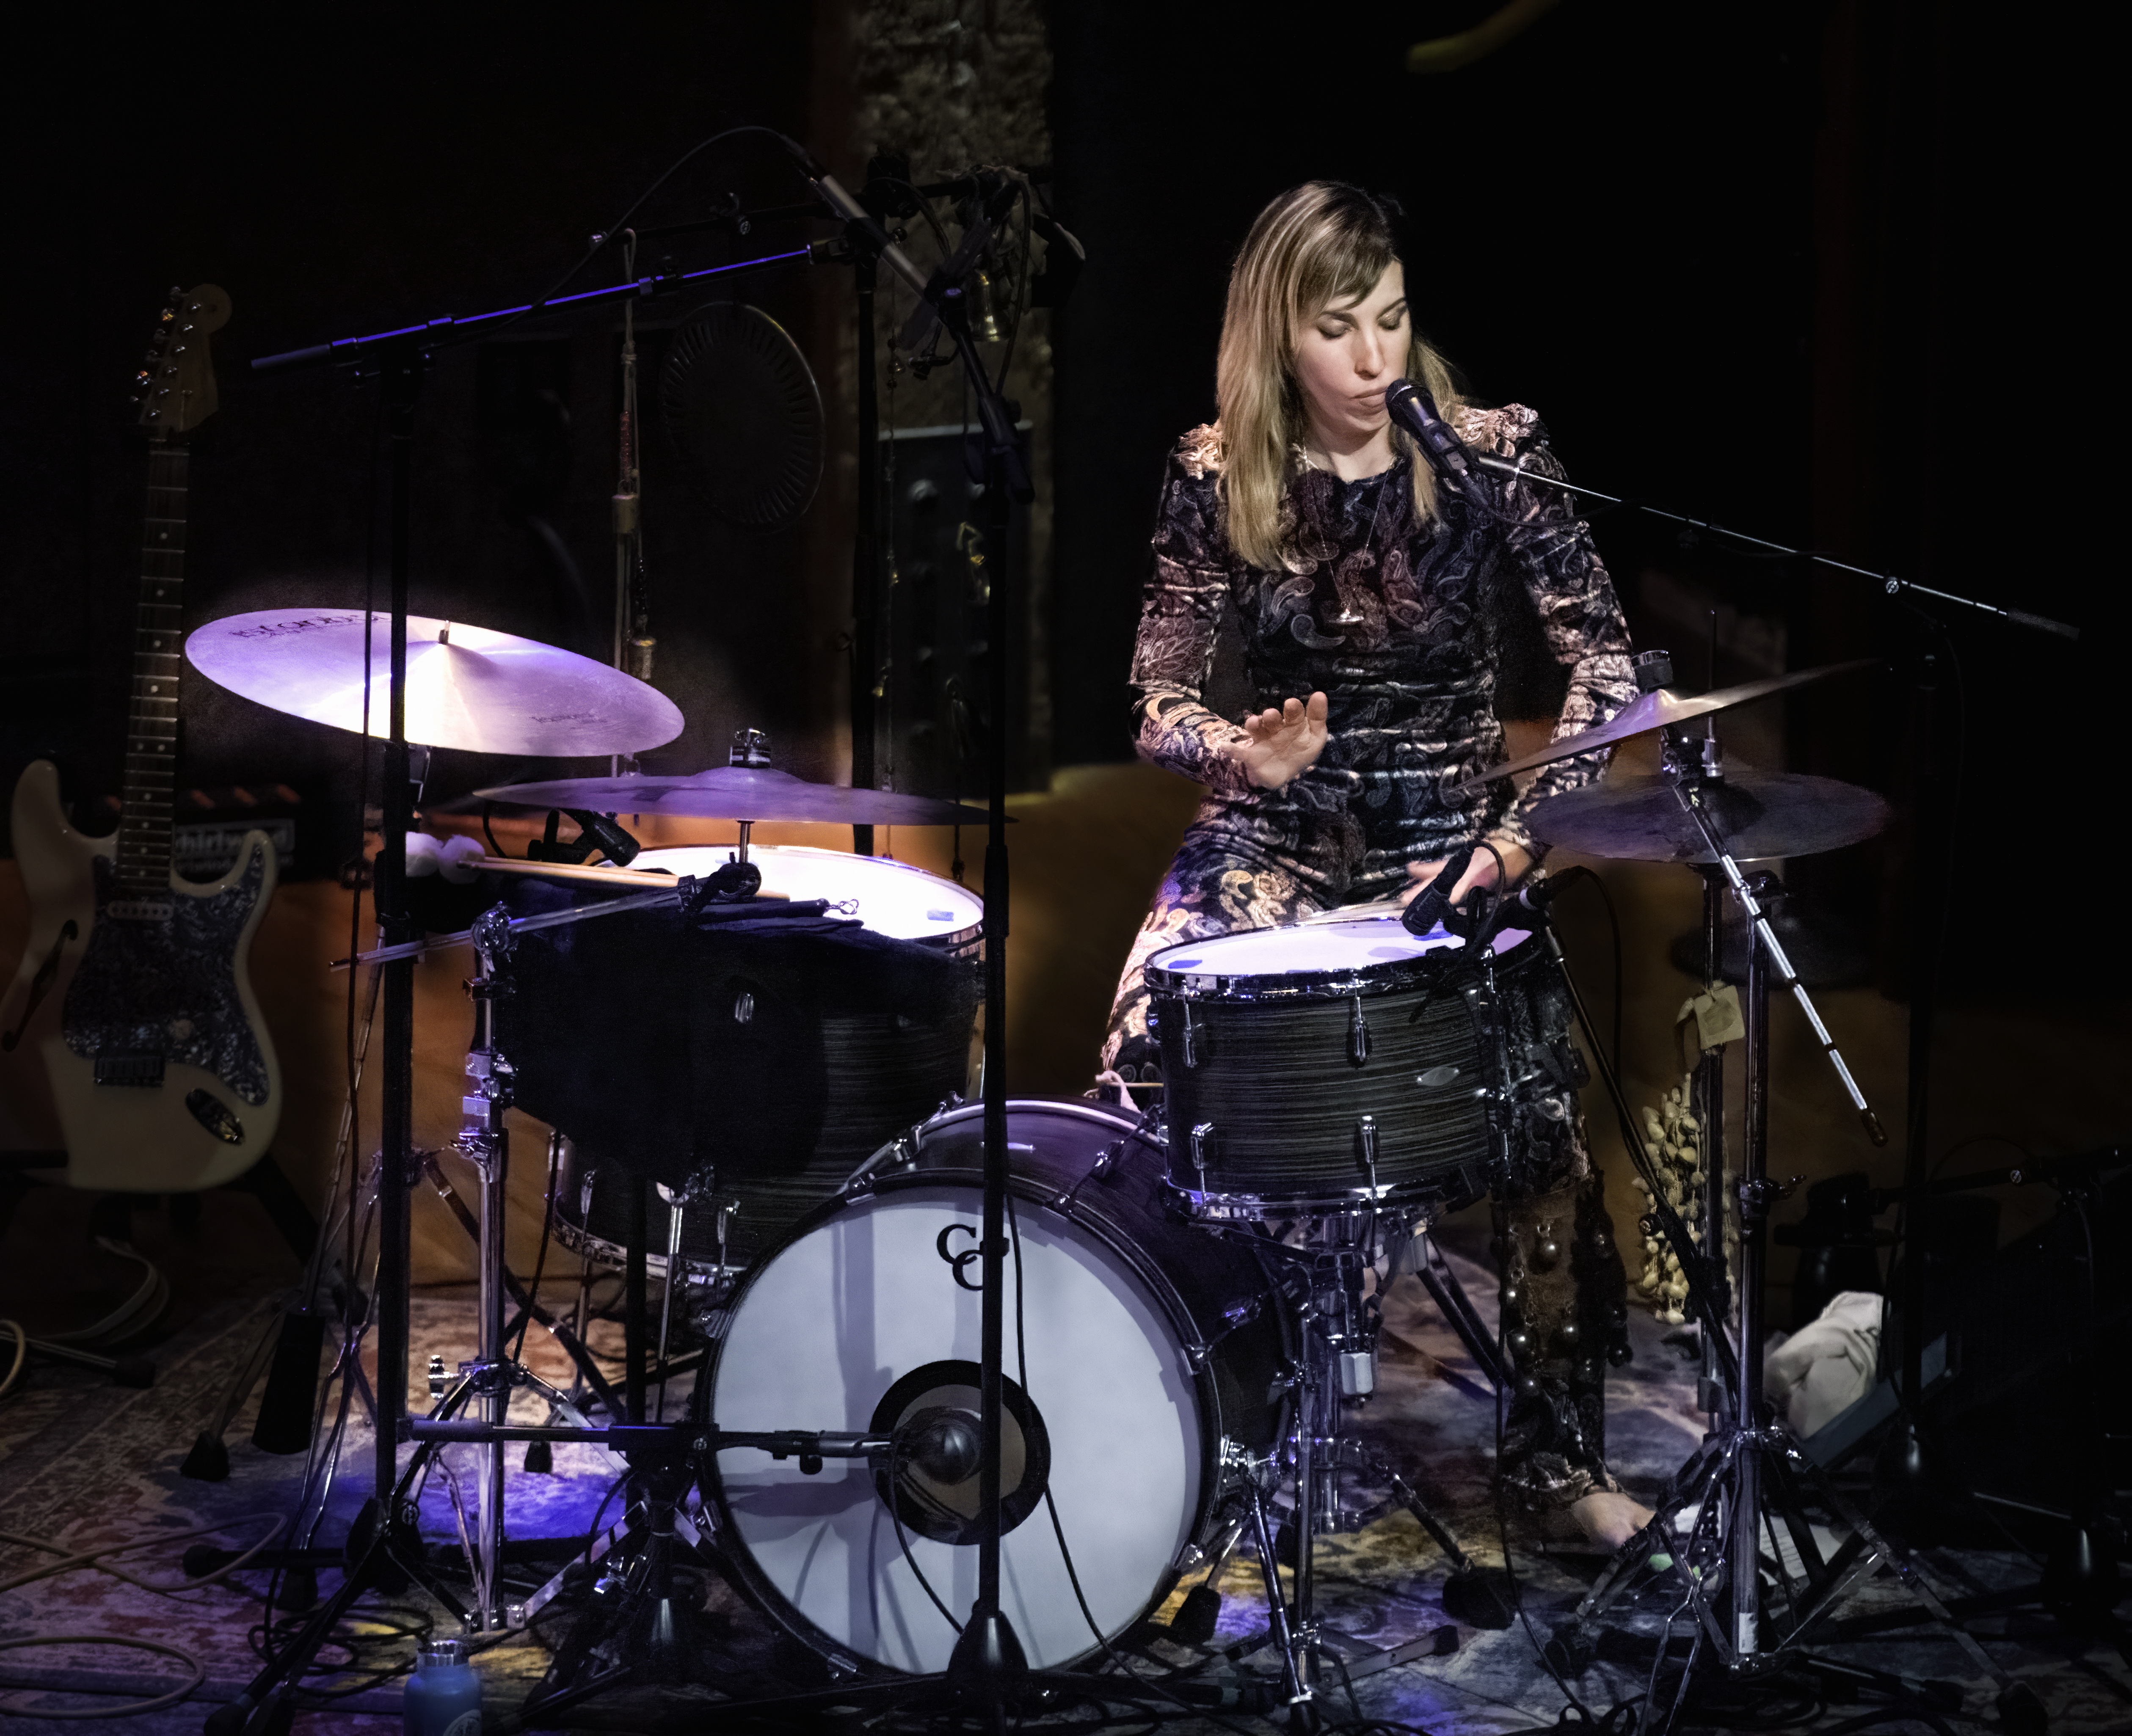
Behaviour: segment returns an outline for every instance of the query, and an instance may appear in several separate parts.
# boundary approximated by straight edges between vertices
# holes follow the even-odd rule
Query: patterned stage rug
[[[133,1578],[82,1566],[0,1591],[0,1639],[60,1633],[152,1638],[185,1657],[90,1646],[0,1650],[0,1728],[51,1730],[21,1710],[78,1709],[98,1727],[146,1736],[197,1731],[211,1703],[234,1697],[260,1665],[255,1643],[267,1575],[240,1569],[208,1585],[186,1580],[184,1548],[201,1538],[234,1550],[262,1540],[295,1505],[306,1460],[264,1455],[248,1443],[257,1398],[228,1431],[233,1475],[221,1484],[185,1480],[176,1468],[272,1314],[266,1304],[223,1307],[156,1350],[158,1384],[143,1393],[46,1370],[0,1412],[0,1584],[64,1558],[20,1539],[38,1539],[70,1556],[118,1545],[142,1546],[103,1560]],[[1555,1728],[1566,1695],[1540,1662],[1535,1646],[1565,1619],[1602,1563],[1568,1521],[1510,1515],[1512,1561],[1529,1623],[1494,1632],[1456,1628],[1456,1650],[1324,1689],[1328,1718],[1388,1719],[1447,1736]],[[1504,1556],[1490,1485],[1495,1420],[1488,1387],[1418,1283],[1405,1278],[1386,1292],[1379,1392],[1357,1415],[1360,1433],[1412,1480],[1477,1562],[1499,1566]],[[1396,1508],[1352,1535],[1322,1540],[1316,1559],[1323,1621],[1360,1639],[1389,1647],[1453,1626],[1443,1609],[1445,1561],[1410,1514]],[[813,1691],[824,1684],[819,1666],[713,1575],[704,1628],[715,1637],[722,1690],[612,1691],[569,1715],[577,1728],[674,1732],[713,1727],[718,1699]],[[1632,1311],[1636,1360],[1610,1381],[1609,1458],[1625,1487],[1648,1499],[1702,1439],[1692,1366],[1641,1310]],[[2109,1644],[2083,1645],[2034,1610],[1976,1623],[1995,1657],[2035,1686],[2056,1732],[2132,1728],[2132,1673]],[[329,1649],[296,1729],[379,1736],[397,1726],[408,1629],[449,1619],[418,1590],[394,1596],[358,1652]],[[514,1538],[583,1537],[621,1466],[603,1450],[557,1447],[550,1475],[528,1474],[514,1449],[506,1506]],[[1566,1684],[1596,1718],[1645,1691],[1650,1650],[1673,1602],[1654,1584],[1617,1604],[1592,1666]],[[1967,1717],[1990,1719],[1992,1684],[1952,1643],[1917,1625],[1817,1652],[1882,1671],[1960,1683]],[[1145,1636],[1130,1662],[1144,1675],[1198,1662],[1264,1630],[1267,1613],[1255,1554],[1243,1548],[1222,1574],[1218,1631],[1203,1651]],[[454,1369],[474,1341],[471,1294],[425,1292],[415,1299],[411,1388],[420,1396],[432,1352]],[[371,1487],[372,1438],[357,1408],[315,1541],[337,1547]],[[2013,1554],[1933,1550],[1923,1561],[1943,1597],[2022,1584],[2034,1571]],[[545,1647],[521,1633],[478,1657],[492,1713],[516,1704],[547,1664]],[[1495,1280],[1481,1263],[1486,1225],[1471,1218],[1447,1227],[1451,1262],[1484,1316],[1493,1321]],[[420,1502],[425,1541],[449,1547],[458,1535],[446,1481],[433,1475]],[[1854,1594],[1846,1616],[1908,1607],[1909,1595],[1885,1575]],[[568,1363],[536,1326],[526,1359],[542,1378],[567,1386]],[[96,1715],[182,1687],[198,1667],[204,1677],[180,1703],[122,1719]],[[1177,1716],[1164,1728],[1184,1733],[1285,1725],[1231,1711],[1223,1722]],[[1868,1707],[1835,1705],[1763,1729],[1828,1729]],[[1274,1667],[1263,1650],[1215,1673],[1249,1682]],[[473,1448],[453,1448],[449,1457],[470,1501]],[[603,1356],[619,1350],[619,1329],[598,1323],[593,1340]],[[513,1419],[545,1422],[545,1407],[521,1393]],[[1183,1599],[1182,1587],[1155,1618],[1164,1622]],[[1690,1641],[1683,1623],[1673,1639],[1677,1659]]]

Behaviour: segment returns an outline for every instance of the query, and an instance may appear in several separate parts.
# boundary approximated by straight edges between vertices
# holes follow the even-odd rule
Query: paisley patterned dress
[[[1486,516],[1445,489],[1438,517],[1417,524],[1407,455],[1380,476],[1351,482],[1299,464],[1284,504],[1289,559],[1278,573],[1250,568],[1232,550],[1222,526],[1219,430],[1205,426],[1184,435],[1173,454],[1163,492],[1132,666],[1138,751],[1143,758],[1205,784],[1208,790],[1126,962],[1102,1059],[1131,1082],[1152,1058],[1141,968],[1153,952],[1185,941],[1392,896],[1408,884],[1407,863],[1438,860],[1486,835],[1534,846],[1524,818],[1538,801],[1597,779],[1606,756],[1581,755],[1547,766],[1521,795],[1505,780],[1462,797],[1448,787],[1506,756],[1495,701],[1505,648],[1534,627],[1568,677],[1557,736],[1603,722],[1635,696],[1625,626],[1610,579],[1566,494],[1530,482],[1481,472],[1501,506]],[[1246,734],[1202,702],[1223,618],[1234,611],[1254,708],[1326,692],[1331,733],[1318,763],[1278,792],[1252,788],[1223,750]],[[1462,413],[1457,429],[1467,444],[1544,476],[1562,474],[1534,412],[1515,405]]]

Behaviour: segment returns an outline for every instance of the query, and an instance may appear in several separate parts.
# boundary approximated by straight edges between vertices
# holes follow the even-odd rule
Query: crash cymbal
[[[1469,778],[1452,789],[1452,794],[1464,793],[1515,774],[1619,742],[1634,736],[1755,701],[1773,694],[1840,674],[1875,666],[1880,659],[1862,659],[1775,677],[1691,697],[1665,688],[1640,696],[1606,723],[1550,742],[1546,747]]]
[[[1888,803],[1870,790],[1832,779],[1801,774],[1762,772],[1734,764],[1720,779],[1703,784],[1703,803],[1732,856],[1743,860],[1801,856],[1835,850],[1874,836],[1884,829],[1890,815]],[[1668,781],[1661,776],[1640,775],[1615,779],[1543,799],[1529,813],[1529,828],[1544,842],[1603,858],[1707,865],[1717,860]]]
[[[613,777],[552,780],[477,790],[478,799],[535,810],[583,809],[601,813],[756,822],[811,822],[851,825],[980,825],[989,818],[986,810],[911,794],[812,783],[773,769],[728,765],[683,777],[638,774]]]
[[[409,616],[406,732],[410,742],[478,752],[566,757],[634,753],[671,741],[684,727],[680,710],[657,690],[618,669],[545,644],[456,621]],[[363,727],[365,620],[363,610],[295,609],[260,611],[226,617],[195,631],[185,643],[193,665],[218,684],[278,712],[354,731]],[[371,688],[367,734],[382,737],[389,733],[390,617],[381,613],[371,616]]]

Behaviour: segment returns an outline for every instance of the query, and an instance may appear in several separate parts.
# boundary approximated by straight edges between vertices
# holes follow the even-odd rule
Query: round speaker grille
[[[710,506],[722,519],[752,530],[771,530],[791,525],[803,515],[817,492],[824,464],[824,413],[819,388],[803,354],[784,328],[761,310],[742,304],[718,303],[701,310],[675,336],[662,372],[660,408],[667,432],[699,477]]]

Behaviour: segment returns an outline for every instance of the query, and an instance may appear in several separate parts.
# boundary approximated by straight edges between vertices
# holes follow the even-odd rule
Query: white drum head
[[[1464,949],[1465,941],[1438,926],[1420,937],[1409,933],[1395,916],[1335,922],[1320,920],[1258,929],[1236,931],[1172,947],[1154,954],[1147,962],[1156,970],[1228,977],[1351,972]],[[1505,953],[1529,937],[1524,930],[1505,929],[1494,938],[1495,951]]]
[[[1088,1608],[1109,1639],[1141,1615],[1198,1521],[1206,1449],[1200,1398],[1169,1318],[1132,1265],[1091,1232],[1025,1200],[1018,1200],[1029,1397],[1049,1441],[1050,1489]],[[883,1398],[904,1377],[937,1362],[976,1363],[980,1353],[980,1292],[958,1283],[953,1256],[976,1246],[982,1196],[970,1186],[923,1183],[862,1199],[797,1239],[758,1270],[736,1303],[713,1376],[713,1422],[729,1430],[869,1431]],[[866,1461],[831,1460],[814,1476],[751,1449],[718,1455],[732,1539],[773,1592],[834,1644],[881,1665],[915,1674],[944,1670],[957,1636],[918,1581]],[[1041,1502],[1001,1539],[1002,1606],[1034,1667],[1059,1667],[1096,1648]],[[977,1595],[977,1547],[923,1537],[905,1525],[910,1556],[958,1621]],[[1015,1265],[1007,1263],[1007,1379],[1021,1384],[1015,1345]],[[958,1269],[975,1283],[975,1259]]]
[[[982,925],[982,898],[958,884],[909,865],[886,859],[796,846],[751,846],[748,859],[761,870],[763,889],[799,900],[855,901],[855,918],[874,932],[900,940],[944,939]],[[706,877],[732,857],[734,846],[682,846],[641,851],[630,867]]]

